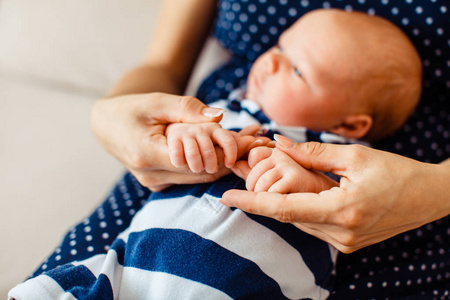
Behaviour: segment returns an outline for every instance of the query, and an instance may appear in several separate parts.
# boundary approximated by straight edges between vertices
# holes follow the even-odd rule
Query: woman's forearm
[[[165,0],[155,32],[147,54],[141,65],[124,75],[110,91],[107,98],[99,99],[93,107],[91,115],[91,125],[93,132],[104,148],[116,157],[144,185],[155,191],[161,190],[171,184],[186,183],[209,182],[229,171],[224,168],[216,174],[206,174],[194,175],[187,169],[176,168],[171,164],[167,150],[165,131],[167,124],[178,122],[219,122],[221,117],[213,108],[209,108],[197,99],[182,95],[196,62],[198,56],[209,33],[216,11],[216,0]]]
[[[450,182],[450,158],[448,158],[437,165],[440,169],[441,172],[439,173],[441,179],[439,183],[443,186],[441,186],[441,191],[437,192],[439,196],[441,196],[442,205],[441,209],[443,213],[443,217],[444,216],[450,215],[450,195],[449,191],[448,186]]]
[[[117,82],[109,92],[107,96],[109,98],[123,95],[138,94],[144,94],[154,92],[159,92],[173,94],[182,94],[184,87],[183,83],[178,82],[171,76],[166,68],[157,66],[144,64],[128,72]]]

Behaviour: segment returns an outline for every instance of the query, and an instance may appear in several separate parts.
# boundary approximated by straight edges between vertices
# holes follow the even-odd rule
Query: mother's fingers
[[[305,168],[326,172],[332,172],[338,175],[345,175],[348,169],[361,168],[361,164],[367,161],[370,154],[373,149],[360,145],[340,145],[314,142],[300,143],[295,143],[283,136],[277,135],[276,138],[277,142],[276,147],[286,153]]]
[[[328,221],[333,209],[329,202],[322,198],[320,194],[308,193],[281,194],[277,193],[259,192],[259,193],[241,190],[229,190],[222,195],[221,203],[227,206],[235,207],[247,212],[273,218],[286,223],[306,222],[307,223],[324,223]]]
[[[376,232],[357,233],[339,224],[337,225],[333,225],[309,223],[295,223],[294,225],[301,230],[322,240],[332,245],[342,253],[351,253],[355,251],[382,241],[387,238],[406,231],[403,229],[393,231],[389,229]]]
[[[146,104],[152,107],[146,112],[151,112],[152,118],[160,124],[183,122],[189,123],[210,122],[216,122],[220,121],[225,110],[216,108],[209,107],[196,98],[191,96],[178,96],[154,93],[152,97],[160,97],[159,101],[151,101]]]
[[[377,231],[365,234],[356,231],[348,220],[348,214],[341,211],[325,198],[340,198],[340,191],[337,187],[324,194],[302,193],[284,194],[264,192],[257,193],[253,192],[238,190],[231,190],[224,193],[220,202],[227,206],[236,207],[247,212],[273,218],[279,221],[292,224],[303,231],[331,244],[340,251],[346,253],[350,253],[359,249],[380,241],[385,238],[387,232]]]

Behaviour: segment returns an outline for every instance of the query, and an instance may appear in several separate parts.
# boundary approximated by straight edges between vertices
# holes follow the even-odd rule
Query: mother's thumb
[[[213,108],[206,105],[196,98],[188,96],[181,97],[179,114],[180,122],[190,123],[207,122],[219,122],[222,118],[222,116],[225,111],[224,109],[217,108]]]

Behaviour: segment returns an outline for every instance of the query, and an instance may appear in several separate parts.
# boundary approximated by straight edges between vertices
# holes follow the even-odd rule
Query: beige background
[[[154,28],[161,0],[0,0],[0,213],[0,299],[5,299],[9,289],[27,277],[56,246],[67,229],[78,222],[100,203],[124,171],[118,162],[101,148],[92,135],[89,128],[89,116],[91,107],[125,71],[138,63],[143,56]],[[212,40],[188,92],[190,93],[200,79],[215,65],[227,59],[227,55]]]

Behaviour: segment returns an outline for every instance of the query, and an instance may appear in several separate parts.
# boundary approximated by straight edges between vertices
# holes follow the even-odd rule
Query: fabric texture
[[[160,192],[150,194],[144,206],[133,218],[130,225],[113,241],[107,252],[88,255],[84,259],[68,263],[37,276],[14,288],[10,293],[11,298],[22,299],[31,292],[43,296],[39,299],[60,299],[64,297],[79,299],[186,299],[325,299],[329,296],[333,281],[333,274],[337,250],[317,238],[301,232],[293,225],[278,222],[272,219],[249,214],[223,206],[219,201],[225,191],[232,188],[245,189],[245,181],[233,175],[229,175],[213,183],[193,185],[177,185]],[[280,132],[298,142],[332,140],[337,143],[351,143],[347,139],[327,133],[314,133],[305,128],[281,127],[268,119],[253,101],[233,98],[243,93],[230,94],[231,99],[214,102],[210,106],[228,109],[220,125],[225,128],[237,130],[249,125],[262,124],[268,137]],[[90,252],[94,253],[94,246],[90,245]],[[84,231],[91,232],[90,227],[85,227]]]
[[[377,148],[426,162],[438,163],[450,157],[450,17],[450,2],[441,0],[428,0],[424,1],[408,0],[395,1],[391,0],[337,0],[319,1],[303,0],[299,1],[281,0],[268,1],[264,0],[221,0],[219,4],[219,10],[214,32],[220,43],[230,51],[233,57],[229,63],[218,70],[205,80],[199,90],[199,98],[208,102],[220,97],[224,97],[232,90],[244,82],[252,64],[257,57],[276,43],[279,35],[305,13],[317,8],[335,8],[359,11],[380,16],[389,20],[405,32],[420,54],[423,65],[423,92],[415,112],[401,129],[373,146]],[[450,298],[450,216],[422,227],[397,236],[386,241],[360,250],[350,255],[340,254],[338,259],[336,284],[332,299],[443,299]]]
[[[381,16],[391,21],[402,29],[411,40],[421,56],[424,68],[422,97],[414,114],[398,132],[378,143],[374,147],[396,153],[425,162],[438,163],[450,156],[450,116],[449,112],[450,82],[450,43],[449,24],[450,4],[444,0],[428,0],[424,1],[408,0],[395,1],[391,0],[330,0],[326,1],[298,0],[218,0],[218,13],[213,34],[232,56],[229,62],[211,74],[200,87],[197,96],[207,103],[224,98],[233,90],[244,83],[253,62],[259,55],[276,43],[279,34],[303,14],[314,9],[329,7],[360,11]],[[340,254],[337,261],[336,282],[331,299],[445,299],[450,297],[450,217],[435,222],[397,236],[386,241],[360,250],[350,255]],[[113,191],[110,197],[89,217],[70,231],[61,245],[37,271],[35,275],[64,263],[88,257],[100,253],[105,253],[114,238],[129,225],[135,212],[141,208],[150,191],[139,185],[131,174],[126,174]]]

